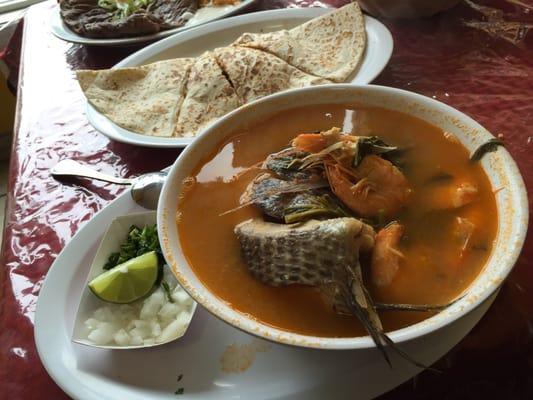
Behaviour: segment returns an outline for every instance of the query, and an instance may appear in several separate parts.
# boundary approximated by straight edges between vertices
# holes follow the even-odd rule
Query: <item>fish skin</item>
[[[247,187],[241,196],[240,200],[240,204],[253,203],[260,208],[267,215],[278,220],[282,220],[284,216],[284,211],[287,205],[296,194],[294,193],[280,193],[272,194],[273,191],[282,191],[290,188],[291,183],[274,177],[267,173],[264,173],[257,176]]]
[[[359,257],[360,252],[367,252],[373,249],[375,232],[372,227],[354,218],[345,217],[320,221],[316,220],[309,220],[303,223],[289,225],[266,222],[260,219],[253,219],[242,222],[234,228],[241,246],[241,252],[252,275],[261,282],[273,286],[284,286],[294,284],[316,286],[321,289],[327,287],[327,296],[332,296],[329,300],[348,310],[360,320],[389,365],[392,364],[384,347],[388,344],[382,325],[371,298],[363,283]]]
[[[320,286],[334,278],[333,270],[343,265],[354,266],[359,264],[359,251],[367,252],[371,250],[374,244],[375,231],[372,227],[354,218],[345,217],[323,220],[309,220],[303,223],[287,225],[268,222],[258,219],[247,220],[235,226],[235,232],[240,242],[242,255],[252,275],[263,283],[275,286],[283,286],[293,284]]]
[[[313,199],[330,192],[329,190],[319,189],[310,189],[299,191],[291,191],[299,185],[294,181],[287,181],[276,178],[267,173],[258,175],[254,180],[252,180],[241,196],[240,201],[240,205],[251,203],[259,207],[266,215],[277,220],[283,220],[286,214],[286,210],[292,207],[304,204],[312,203]]]
[[[372,227],[355,218],[344,217],[324,220],[309,220],[303,223],[289,224],[278,224],[264,221],[260,219],[252,219],[242,222],[235,227],[234,231],[240,243],[242,255],[252,275],[261,282],[273,286],[285,286],[293,284],[300,284],[318,287],[324,297],[328,297],[332,305],[339,305],[359,319],[388,364],[392,369],[392,365],[387,349],[390,349],[417,367],[424,369],[429,367],[412,358],[392,341],[383,330],[382,324],[372,299],[364,284],[359,259],[360,252],[371,252],[375,242],[375,232]]]
[[[304,159],[309,153],[298,150],[292,147],[290,147],[269,155],[263,164],[263,168],[271,171],[276,174],[276,176],[283,180],[292,181],[297,180],[297,181],[323,177],[323,170],[319,168],[311,168],[304,170],[298,170],[297,167],[289,169],[288,166],[292,161]]]

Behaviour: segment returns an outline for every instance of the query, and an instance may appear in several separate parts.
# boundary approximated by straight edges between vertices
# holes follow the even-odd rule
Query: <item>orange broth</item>
[[[233,231],[236,224],[253,217],[261,217],[261,212],[252,205],[223,216],[219,215],[238,206],[241,193],[258,172],[253,170],[244,172],[247,168],[265,159],[267,155],[288,147],[291,140],[299,133],[326,130],[338,125],[344,132],[359,135],[376,135],[393,145],[409,148],[404,173],[413,189],[408,206],[396,218],[406,229],[400,248],[405,256],[400,265],[400,270],[391,285],[377,288],[366,278],[367,285],[375,301],[391,303],[444,304],[452,300],[467,288],[480,272],[491,252],[497,229],[497,213],[495,200],[488,179],[479,164],[469,162],[469,153],[459,142],[446,138],[442,130],[412,116],[384,109],[359,106],[321,105],[285,111],[257,124],[251,129],[233,134],[197,167],[194,174],[196,182],[185,194],[179,204],[180,216],[177,220],[183,251],[196,275],[217,296],[235,309],[265,323],[283,330],[322,337],[353,337],[367,334],[355,317],[338,315],[325,305],[316,289],[302,286],[270,287],[251,277],[241,256],[239,243]],[[426,202],[434,187],[427,180],[443,172],[454,176],[455,180],[468,179],[479,189],[476,201],[459,209],[435,212]],[[466,217],[477,226],[470,240],[471,248],[460,261],[457,243],[452,238],[452,223],[457,216]],[[432,314],[424,312],[385,311],[380,314],[386,330],[398,329],[425,319]]]

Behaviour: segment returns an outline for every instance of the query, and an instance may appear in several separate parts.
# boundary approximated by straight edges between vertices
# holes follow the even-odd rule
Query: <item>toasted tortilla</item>
[[[181,106],[178,121],[173,136],[182,137],[193,137],[208,125],[220,117],[240,106],[241,104],[238,97],[230,83],[224,75],[217,62],[212,52],[207,52],[197,58],[190,71],[186,87],[186,96]]]
[[[242,46],[265,51],[278,57],[295,67],[307,73],[337,82],[343,82],[356,70],[363,56],[366,44],[366,37],[364,17],[357,2],[353,2],[337,10],[311,20],[290,30],[285,30],[262,34],[250,33],[245,33],[234,42],[232,46]]]
[[[281,91],[289,89],[331,83],[329,80],[308,74],[290,65],[274,55],[253,48],[231,46],[223,48],[216,49],[214,53],[220,66],[231,83],[242,103],[247,103],[259,98]]]
[[[122,128],[141,134],[153,136],[168,137],[173,135],[178,118],[179,111],[185,96],[185,88],[189,71],[194,60],[190,58],[182,58],[162,61],[138,67],[124,68],[97,71],[89,70],[83,70],[77,71],[77,77],[80,85],[89,102],[100,112]]]
[[[192,137],[215,120],[241,105],[271,94],[289,89],[343,81],[349,77],[357,67],[363,55],[366,42],[364,19],[357,3],[353,3],[338,10],[312,20],[289,31],[280,31],[264,34],[244,34],[231,46],[220,48],[196,58],[185,58],[162,61],[140,67],[93,71],[78,71],[77,75],[81,87],[88,100],[96,109],[118,125],[130,131],[150,136],[171,137]]]

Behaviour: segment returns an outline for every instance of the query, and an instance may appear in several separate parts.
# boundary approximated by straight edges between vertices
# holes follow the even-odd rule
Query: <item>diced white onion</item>
[[[89,331],[88,339],[95,344],[102,345],[134,346],[147,345],[166,342],[180,336],[185,332],[191,318],[190,312],[193,301],[179,285],[166,265],[164,279],[169,285],[171,296],[174,302],[169,302],[167,295],[162,288],[158,288],[148,297],[129,304],[107,304],[95,310],[90,318],[85,321],[85,325]]]
[[[115,334],[113,338],[116,344],[117,344],[121,346],[126,346],[130,345],[130,340],[131,342],[130,335],[123,329],[119,329]]]
[[[88,337],[90,340],[99,345],[103,345],[107,344],[113,340],[113,336],[115,332],[116,328],[109,322],[101,322],[97,328],[91,331]]]

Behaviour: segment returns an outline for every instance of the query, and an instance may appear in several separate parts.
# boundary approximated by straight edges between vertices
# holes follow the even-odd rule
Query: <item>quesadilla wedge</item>
[[[242,105],[238,97],[230,83],[224,75],[217,62],[212,52],[207,52],[196,59],[190,70],[186,87],[186,96],[181,106],[177,123],[173,135],[179,137],[191,137],[195,136],[205,127],[218,118]]]
[[[140,134],[163,137],[169,137],[173,135],[178,118],[178,114],[184,98],[188,73],[194,60],[189,57],[162,61],[138,67],[112,69],[108,70],[83,70],[77,71],[77,77],[82,90],[90,103],[113,122],[123,128]]]
[[[242,103],[247,103],[259,98],[281,91],[289,89],[331,83],[329,80],[308,74],[294,67],[277,57],[269,53],[246,47],[229,46],[217,49],[214,52],[220,66],[231,83]]]
[[[264,51],[274,55],[306,73],[338,82],[343,82],[355,71],[363,57],[366,44],[366,37],[364,17],[357,2],[353,2],[339,9],[309,21],[290,30],[284,30],[268,33],[244,33],[231,45],[246,47]]]

